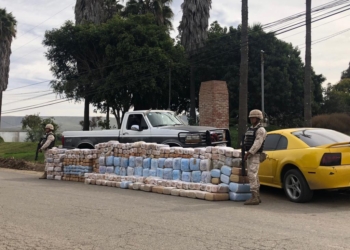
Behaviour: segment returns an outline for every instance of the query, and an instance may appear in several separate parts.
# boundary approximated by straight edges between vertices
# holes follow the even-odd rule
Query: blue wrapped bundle
[[[132,167],[127,167],[127,176],[133,176],[134,174],[134,168]]]
[[[182,181],[187,182],[191,182],[192,178],[192,172],[182,172],[182,179],[181,177]]]
[[[126,176],[127,174],[127,169],[124,167],[120,167],[120,176]]]
[[[125,157],[121,158],[121,167],[127,168],[129,165],[129,159],[127,158],[123,158]]]
[[[158,167],[160,168],[164,168],[164,164],[166,159],[164,158],[159,158],[158,161]]]
[[[195,158],[191,158],[190,161],[190,170],[193,171],[199,171],[200,169],[200,159]]]
[[[190,166],[189,159],[181,159],[181,171],[184,172],[189,172],[190,170]]]
[[[230,180],[230,177],[226,175],[222,174],[221,173],[220,180],[221,182],[227,184],[229,184]]]
[[[230,176],[232,171],[232,168],[231,168],[227,166],[223,166],[222,168],[221,166],[221,173],[227,176]]]
[[[114,172],[114,167],[112,166],[108,166],[106,169],[106,173],[109,174],[113,174]],[[81,170],[80,172],[84,171],[85,170]]]
[[[151,162],[151,169],[153,170],[157,170],[158,166],[158,159],[152,159]]]
[[[173,178],[173,169],[171,168],[165,168],[163,172],[163,179],[168,180],[172,180]]]
[[[146,169],[150,169],[151,167],[151,158],[147,158],[143,160],[143,168]]]
[[[181,180],[181,170],[173,170],[173,180]]]
[[[164,168],[173,168],[173,158],[167,158],[164,163]]]
[[[124,189],[128,189],[130,184],[133,182],[129,181],[122,181],[120,185],[120,188]]]
[[[196,183],[200,183],[201,181],[202,172],[200,171],[193,171],[192,174],[192,182]]]
[[[221,172],[219,169],[214,169],[212,170],[211,171],[211,176],[214,178],[220,178]]]
[[[106,172],[106,166],[100,166],[99,169],[99,173],[101,174],[105,174]]]
[[[135,157],[134,156],[130,156],[129,159],[129,167],[135,167]]]
[[[152,177],[157,177],[157,170],[151,170],[153,169],[149,170],[149,176]]]
[[[241,184],[232,182],[229,184],[229,188],[231,192],[242,193],[249,193],[250,191],[250,185],[248,184]]]
[[[121,158],[119,157],[114,157],[114,166],[116,167],[120,167],[121,165]]]
[[[147,177],[151,176],[150,175],[150,172],[149,174],[150,170],[146,168],[147,169],[143,169],[143,173],[142,176]]]
[[[118,166],[116,167],[115,168],[114,172],[116,175],[120,175],[120,167]]]
[[[163,178],[164,174],[164,169],[160,168],[157,168],[156,173],[157,173],[157,177],[162,178]]]
[[[245,201],[251,198],[252,197],[251,193],[240,193],[230,192],[229,195],[231,201]]]
[[[181,158],[175,158],[173,161],[173,169],[176,170],[181,170]]]
[[[135,167],[143,167],[143,158],[141,157],[136,157],[135,160]]]
[[[201,181],[203,183],[211,183],[211,172],[209,171],[204,171],[202,172]]]
[[[109,156],[107,157],[106,158],[106,166],[114,166],[114,156]]]
[[[141,167],[135,167],[134,170],[134,175],[137,176],[143,176],[143,168]]]

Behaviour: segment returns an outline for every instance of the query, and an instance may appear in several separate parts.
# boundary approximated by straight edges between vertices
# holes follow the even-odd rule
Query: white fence
[[[24,142],[26,138],[26,132],[0,132],[0,136],[3,138],[5,142]]]

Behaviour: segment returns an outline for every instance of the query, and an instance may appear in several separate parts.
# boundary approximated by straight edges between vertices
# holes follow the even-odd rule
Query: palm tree
[[[212,1],[210,0],[185,0],[181,6],[183,12],[183,16],[179,28],[179,35],[181,39],[181,43],[185,48],[190,60],[191,66],[190,94],[190,118],[191,124],[194,124],[196,120],[196,114],[195,110],[196,106],[195,97],[194,70],[193,56],[195,55],[197,49],[203,46],[204,42],[208,36],[208,28],[209,24],[210,12]]]
[[[12,13],[7,13],[6,9],[0,9],[0,121],[1,123],[2,100],[2,93],[7,89],[9,76],[10,64],[11,46],[13,38],[17,37],[16,36],[16,28],[17,22]]]
[[[172,29],[172,25],[171,20],[173,18],[174,14],[171,8],[170,7],[171,2],[172,4],[172,0],[129,0],[126,4],[123,14],[125,16],[132,14],[133,15],[141,15],[149,13],[152,13],[156,18],[157,24],[160,25],[164,25],[170,29]]]

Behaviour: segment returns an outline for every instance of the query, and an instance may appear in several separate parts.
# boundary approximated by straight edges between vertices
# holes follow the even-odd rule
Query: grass
[[[34,162],[36,149],[37,147],[37,143],[27,142],[2,142],[4,143],[0,143],[0,158],[9,158],[22,159],[27,161]],[[43,153],[39,153],[38,162],[43,164],[44,160],[44,155]]]

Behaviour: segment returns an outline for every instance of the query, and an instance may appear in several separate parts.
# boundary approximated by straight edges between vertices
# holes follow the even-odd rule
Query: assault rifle
[[[242,176],[247,176],[246,171],[246,163],[244,157],[245,159],[245,146],[244,142],[245,138],[245,135],[242,136],[241,149],[242,165]]]
[[[37,145],[37,146],[35,158],[35,161],[39,160],[38,159],[38,154],[40,149],[42,145],[42,142],[47,138],[43,136],[43,138],[42,136]]]

